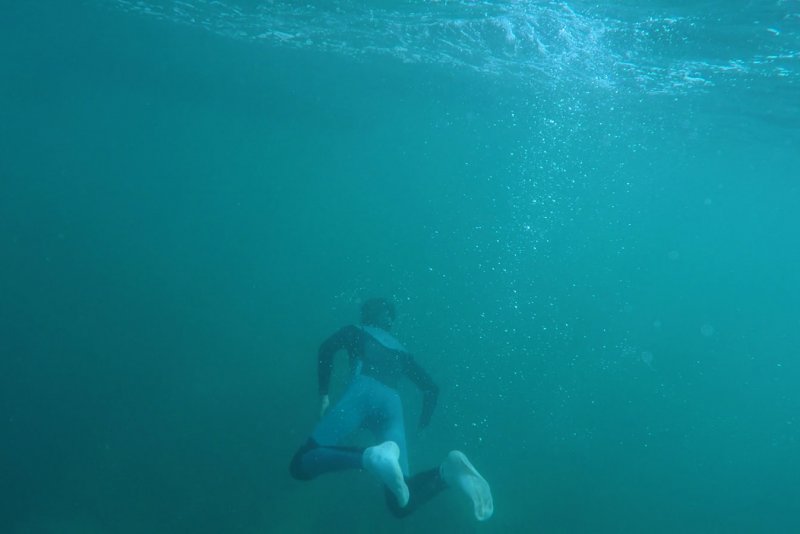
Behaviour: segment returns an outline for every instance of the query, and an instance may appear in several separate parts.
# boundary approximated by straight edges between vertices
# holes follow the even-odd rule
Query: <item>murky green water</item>
[[[315,3],[97,0],[71,3],[39,2],[0,7],[0,235],[4,252],[0,266],[0,531],[16,533],[269,532],[791,532],[798,531],[798,363],[800,102],[800,5],[797,1],[580,3],[448,2]],[[442,387],[440,406],[429,429],[409,435],[412,471],[434,466],[452,447],[464,450],[493,485],[496,512],[488,523],[475,525],[464,502],[447,493],[402,523],[387,514],[379,486],[362,473],[335,474],[307,484],[291,480],[286,464],[316,422],[316,347],[333,329],[356,320],[361,298],[388,295],[399,304],[397,334]],[[420,399],[411,385],[403,389],[408,419],[417,419]],[[333,391],[341,392],[347,376],[341,357]]]

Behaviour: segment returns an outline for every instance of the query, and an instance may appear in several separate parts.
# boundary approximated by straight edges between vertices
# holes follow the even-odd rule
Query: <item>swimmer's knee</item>
[[[289,471],[293,479],[305,481],[310,480],[314,477],[306,472],[303,467],[303,456],[310,451],[318,447],[318,444],[313,439],[309,439],[306,443],[297,450],[290,463],[289,467]]]

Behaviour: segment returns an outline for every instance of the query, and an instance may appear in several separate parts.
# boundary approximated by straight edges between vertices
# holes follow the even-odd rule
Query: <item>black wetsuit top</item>
[[[418,364],[410,353],[400,350],[387,348],[366,331],[356,326],[351,325],[342,328],[323,342],[319,349],[318,358],[319,391],[320,395],[327,395],[333,366],[333,357],[336,352],[343,349],[348,352],[351,369],[361,364],[361,374],[371,377],[394,389],[402,376],[408,377],[423,393],[423,404],[420,421],[420,428],[427,426],[437,403],[439,389],[425,370]]]

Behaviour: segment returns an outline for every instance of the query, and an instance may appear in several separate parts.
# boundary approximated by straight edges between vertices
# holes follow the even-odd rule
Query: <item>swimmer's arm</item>
[[[423,394],[423,404],[418,428],[422,429],[428,426],[438,401],[439,389],[430,376],[416,361],[409,353],[406,363],[406,374],[413,383],[420,389]]]

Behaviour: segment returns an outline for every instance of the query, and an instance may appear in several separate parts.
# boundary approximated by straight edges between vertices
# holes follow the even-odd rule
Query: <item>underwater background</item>
[[[553,2],[465,1],[44,0],[0,5],[0,533],[659,532],[799,532],[800,333],[800,2],[792,0]],[[378,482],[359,472],[333,474],[305,484],[289,477],[288,461],[313,428],[317,415],[316,349],[333,330],[356,321],[362,299],[387,295],[398,304],[396,334],[442,387],[439,407],[428,430],[415,432],[421,397],[409,383],[403,386],[412,472],[435,466],[451,448],[463,449],[492,485],[496,515],[480,525],[455,492],[445,493],[402,522],[388,514]],[[333,395],[340,393],[347,380],[346,358],[338,356]]]

